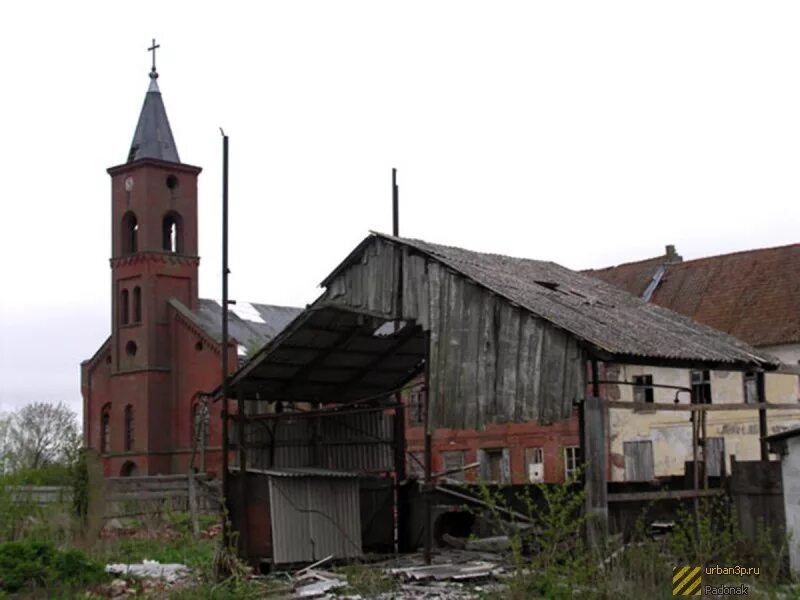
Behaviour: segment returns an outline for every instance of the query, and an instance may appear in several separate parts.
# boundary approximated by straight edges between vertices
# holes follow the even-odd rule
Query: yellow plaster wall
[[[609,415],[611,468],[610,475],[611,481],[624,481],[624,441],[650,440],[653,444],[655,477],[683,474],[684,462],[692,459],[690,412],[635,412],[631,410],[611,409]],[[754,411],[709,411],[707,419],[707,437],[725,437],[726,468],[730,469],[730,455],[734,454],[738,460],[757,460],[761,454],[758,433],[758,412]],[[798,410],[768,412],[768,430],[772,433],[800,425],[800,388],[798,375],[766,374],[765,393],[768,402],[798,404]],[[712,404],[744,403],[743,374],[739,372],[711,371]],[[690,387],[690,374],[689,370],[619,365],[617,380],[630,382],[635,375],[649,374],[653,376],[653,383]],[[633,386],[619,385],[616,392],[609,390],[609,397],[617,395],[620,400],[633,402]],[[654,402],[674,403],[675,390],[654,389]],[[792,352],[785,352],[780,358],[788,363],[795,354],[800,358],[800,346]],[[678,397],[680,404],[689,404],[689,393],[681,393]],[[796,357],[791,364],[797,364]]]

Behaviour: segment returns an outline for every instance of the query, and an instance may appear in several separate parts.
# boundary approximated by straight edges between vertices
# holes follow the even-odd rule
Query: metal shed
[[[246,473],[248,489],[251,495],[246,508],[248,524],[248,553],[252,562],[264,561],[274,564],[311,563],[331,555],[335,558],[356,558],[362,555],[359,501],[359,482],[357,474],[314,468],[278,469],[259,470],[250,468]],[[239,522],[242,516],[234,512],[232,519]],[[239,471],[234,477],[243,477]]]

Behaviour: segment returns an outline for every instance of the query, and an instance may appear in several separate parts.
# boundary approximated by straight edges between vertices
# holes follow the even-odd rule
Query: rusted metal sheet
[[[431,332],[430,428],[481,428],[487,424],[523,420],[550,423],[570,417],[573,402],[583,396],[585,358],[574,336],[501,297],[439,262],[427,259],[409,248],[379,238],[365,249],[360,261],[341,271],[338,276],[328,282],[327,301],[360,308],[391,318],[399,308],[396,301],[397,269],[393,268],[399,252],[403,254],[402,318],[415,322]]]
[[[343,476],[337,473],[326,474],[320,470],[314,470],[304,473],[299,471],[284,473],[278,471],[268,472],[269,480],[272,538],[272,561],[277,564],[312,562],[331,555],[335,558],[355,558],[361,556],[361,522],[359,508],[359,482],[356,476]]]

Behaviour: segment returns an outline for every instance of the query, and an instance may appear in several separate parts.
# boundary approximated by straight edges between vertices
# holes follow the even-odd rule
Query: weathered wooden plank
[[[496,411],[494,416],[495,422],[506,422],[513,421],[514,415],[514,408],[516,401],[516,373],[518,365],[518,339],[519,317],[518,310],[503,301],[500,305],[498,336],[497,390]]]
[[[480,318],[480,345],[478,361],[478,410],[476,428],[482,428],[488,421],[494,403],[495,389],[496,357],[495,306],[494,296],[482,289],[481,313]]]
[[[476,426],[479,407],[478,402],[478,367],[480,356],[480,335],[481,291],[473,284],[465,279],[464,292],[464,323],[462,357],[461,391],[464,428],[472,428]]]
[[[643,502],[648,501],[661,500],[684,499],[698,497],[711,497],[724,495],[726,490],[719,488],[716,489],[700,490],[670,490],[622,493],[608,493],[607,498],[608,502],[627,502],[638,501]]]
[[[464,392],[463,365],[465,361],[464,346],[467,336],[464,326],[467,322],[465,318],[465,308],[466,280],[459,276],[449,275],[450,281],[449,307],[451,324],[448,363],[448,372],[452,391],[450,401],[449,413],[451,417],[452,427],[460,429],[465,428],[464,407]]]
[[[584,457],[585,471],[584,470],[586,514],[589,519],[587,526],[587,536],[591,545],[595,547],[602,547],[608,528],[608,508],[606,446],[606,436],[607,414],[601,398],[589,397],[584,402],[584,439],[583,447],[586,453]]]
[[[563,395],[564,365],[566,353],[566,337],[552,326],[545,325],[544,342],[542,357],[542,378],[541,382],[540,411],[542,422],[549,424],[559,420]]]
[[[440,310],[441,276],[442,270],[438,264],[431,262],[428,267],[430,335],[429,339],[431,368],[427,369],[431,380],[428,383],[428,405],[431,417],[428,423],[428,431],[432,432],[438,425],[436,421],[436,407],[439,400],[439,391],[441,384],[441,376],[436,367],[438,363],[441,314]]]
[[[530,403],[528,407],[527,419],[539,420],[541,416],[542,405],[541,398],[542,356],[544,348],[544,324],[540,319],[530,318],[532,328],[532,332],[530,340],[531,348],[530,352],[531,362]]]
[[[614,409],[641,410],[652,412],[657,411],[700,412],[710,411],[714,412],[719,411],[751,411],[755,412],[760,409],[771,410],[791,410],[796,411],[800,410],[800,406],[792,404],[691,404],[649,403],[605,400],[607,408]]]

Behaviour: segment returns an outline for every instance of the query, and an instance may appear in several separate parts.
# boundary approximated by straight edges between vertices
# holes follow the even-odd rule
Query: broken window
[[[107,453],[110,449],[110,405],[106,404],[103,408],[101,414],[101,428],[100,451],[103,453]]]
[[[446,477],[460,481],[465,481],[464,472],[463,468],[465,463],[465,452],[462,450],[455,450],[453,451],[446,451],[442,453],[443,465],[443,469],[445,472],[454,471],[450,473],[447,473]]]
[[[139,286],[135,286],[133,290],[133,321],[137,323],[141,321],[142,317],[141,300],[141,290]]]
[[[207,407],[203,402],[196,402],[192,407],[192,433],[193,443],[198,447],[203,448],[208,445],[209,433],[209,415]]]
[[[691,370],[692,403],[703,404],[711,404],[712,400],[711,393],[710,370]]]
[[[575,476],[577,472],[578,465],[579,447],[575,446],[565,446],[563,449],[563,453],[564,471],[565,479],[569,480]]]
[[[498,483],[502,484],[510,482],[510,454],[508,448],[479,449],[480,476],[483,481],[490,483]]]
[[[133,408],[130,404],[126,406],[124,415],[125,423],[125,439],[124,449],[128,451],[132,450],[134,445],[134,421]]]
[[[541,447],[525,448],[525,463],[527,467],[527,474],[529,482],[534,483],[542,483],[544,480],[544,461],[543,448]]]
[[[425,390],[422,389],[412,390],[409,396],[409,400],[408,409],[409,415],[408,417],[410,426],[418,426],[423,424],[424,420],[424,406]]]
[[[745,372],[743,378],[743,394],[745,403],[750,404],[755,404],[759,403],[758,388],[758,377],[764,375],[756,372]]]
[[[652,375],[638,375],[632,377],[634,385],[633,392],[634,402],[643,403],[654,403],[654,391],[652,387],[653,381]]]
[[[129,293],[127,289],[122,289],[120,296],[120,304],[119,308],[120,322],[121,325],[125,325],[129,324]]]
[[[181,228],[181,218],[177,213],[171,212],[164,216],[162,224],[162,244],[163,250],[173,253],[178,253],[182,251]]]
[[[648,440],[636,441],[624,442],[623,446],[625,466],[625,481],[652,481],[654,478],[654,463],[652,441]]]
[[[138,250],[138,222],[134,212],[128,212],[124,215],[122,224],[123,228],[122,250],[123,254],[135,254]]]

